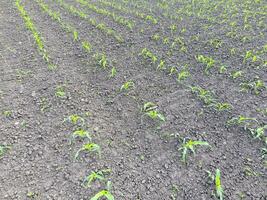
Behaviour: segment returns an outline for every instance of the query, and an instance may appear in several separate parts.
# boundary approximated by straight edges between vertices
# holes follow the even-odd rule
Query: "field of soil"
[[[0,0],[0,200],[141,200],[267,200],[267,23],[266,1],[260,0],[96,0]]]

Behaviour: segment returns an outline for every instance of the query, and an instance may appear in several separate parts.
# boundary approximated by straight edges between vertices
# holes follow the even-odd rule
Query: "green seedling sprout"
[[[178,73],[177,77],[178,75],[177,79],[179,83],[180,82],[186,79],[192,75],[190,73],[186,68],[182,70]]]
[[[204,72],[205,70],[205,74],[209,74],[210,69],[214,67],[215,65],[215,60],[212,58],[207,56],[199,55],[196,57],[197,61],[200,61],[198,62],[202,63],[206,65]]]
[[[190,86],[191,92],[197,95],[199,99],[203,101],[205,103],[203,104],[210,105],[211,105],[215,103],[215,100],[213,96],[212,92],[209,91],[204,89],[199,86]]]
[[[78,33],[75,29],[73,32],[73,41],[78,41]]]
[[[109,180],[107,184],[107,189],[105,189],[100,191],[96,194],[94,194],[96,195],[89,200],[98,200],[102,198],[103,197],[107,198],[109,200],[115,200],[114,196],[112,195],[110,191],[111,189],[111,183]]]
[[[259,127],[254,129],[250,128],[249,129],[252,135],[256,140],[257,138],[260,139],[265,136],[265,132],[267,129],[267,125],[263,125],[265,126]]]
[[[210,171],[205,171],[208,173],[208,177],[215,185],[216,195],[218,199],[219,197],[219,200],[223,200],[223,193],[224,193],[222,188],[221,181],[221,174],[219,169],[216,169],[215,173],[215,177]]]
[[[217,197],[221,200],[223,200],[223,191],[221,183],[221,179],[220,170],[218,169],[216,169],[215,182],[216,187],[216,191]]]
[[[164,60],[160,60],[160,62],[158,66],[157,65],[157,69],[162,70],[166,69],[165,65],[165,61]]]
[[[0,159],[9,149],[10,151],[11,147],[7,145],[0,145]]]
[[[116,76],[117,72],[116,68],[114,67],[112,67],[110,75],[110,78],[114,78]]]
[[[126,90],[124,91],[126,91],[134,87],[135,85],[133,81],[128,81],[126,82],[121,86],[120,91]]]
[[[93,171],[87,176],[85,178],[82,184],[83,186],[87,188],[91,187],[91,185],[94,181],[99,180],[99,181],[103,181],[107,178],[104,177],[108,174],[110,174],[111,170],[109,169],[104,169],[106,170],[96,171],[98,172]]]
[[[234,117],[231,119],[227,121],[227,125],[229,126],[238,125],[244,125],[245,130],[246,129],[248,125],[249,127],[251,121],[252,122],[256,122],[258,121],[254,118],[246,117],[241,115],[237,117]]]
[[[74,115],[71,115],[67,118],[63,120],[65,121],[69,121],[71,124],[76,125],[79,123],[79,124],[83,125],[85,121],[83,118],[76,114],[72,114]]]
[[[91,44],[87,41],[83,41],[82,43],[82,47],[88,54],[90,52],[92,47],[91,48]]]
[[[101,154],[101,149],[99,145],[95,143],[90,142],[85,144],[76,152],[75,157],[75,159],[77,159],[80,153],[81,152],[85,151],[86,152],[96,152],[99,156],[100,158]]]
[[[72,141],[77,138],[87,138],[90,142],[92,138],[91,137],[89,132],[83,129],[79,129],[75,131],[72,133],[72,140],[70,141]]]
[[[145,114],[146,115],[150,117],[150,118],[154,120],[155,119],[160,119],[161,121],[165,121],[165,117],[160,113],[158,112],[157,107],[159,107],[155,104],[151,102],[146,102],[148,103],[145,103],[142,110]]]
[[[178,149],[178,151],[182,151],[182,160],[185,164],[186,163],[189,151],[191,151],[195,156],[195,148],[198,146],[210,146],[208,142],[202,141],[196,141],[189,139],[188,141],[185,137],[183,141],[182,147]]]
[[[241,71],[235,71],[231,73],[231,77],[234,79],[241,77],[243,74],[243,72]]]
[[[221,111],[229,110],[233,108],[233,106],[231,104],[227,103],[217,103],[212,106],[214,106],[216,110]]]
[[[57,86],[56,89],[55,96],[61,98],[65,97],[66,94],[63,86]]]

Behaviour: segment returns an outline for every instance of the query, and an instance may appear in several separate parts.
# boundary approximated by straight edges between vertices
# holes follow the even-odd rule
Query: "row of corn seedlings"
[[[125,26],[131,30],[132,30],[135,25],[135,22],[115,13],[116,12],[111,12],[106,9],[102,8],[99,8],[93,4],[85,0],[76,0],[76,2],[77,2],[91,10],[95,12],[96,13],[107,16],[111,17],[116,23],[120,24]]]
[[[51,10],[47,4],[42,1],[44,0],[36,0],[36,1],[43,11],[48,14],[51,18],[52,19],[58,23],[62,28],[64,30],[68,33],[70,33],[72,37],[74,42],[76,42],[80,44],[85,53],[91,53],[92,51],[92,46],[90,42],[86,40],[81,38],[79,32],[72,26],[64,22],[61,17],[59,13],[52,10]],[[109,60],[107,56],[104,52],[100,53],[97,52],[91,56],[96,59],[97,65],[102,69],[104,69],[111,68],[110,77],[113,78],[116,74],[116,69],[113,65],[112,67],[112,62]]]
[[[48,65],[48,68],[52,70],[56,68],[56,65],[53,64],[48,54],[44,44],[43,40],[36,27],[30,16],[28,14],[24,7],[21,3],[21,0],[16,0],[15,4],[20,13],[20,14],[24,21],[26,28],[32,33],[32,37],[33,36],[39,52],[45,61]]]
[[[64,0],[56,0],[63,8],[67,10],[72,14],[79,17],[84,20],[85,20],[90,24],[106,34],[112,36],[119,42],[123,42],[124,40],[121,35],[112,29],[108,27],[105,23],[97,23],[97,21],[95,19],[91,18],[86,14],[82,11],[69,4],[65,3]]]
[[[92,135],[88,129],[85,119],[81,116],[76,114],[73,114],[64,119],[64,122],[67,122],[71,124],[73,129],[72,133],[70,137],[70,145],[72,145],[76,140],[80,140],[83,141],[83,145],[76,151],[75,155],[75,159],[79,159],[77,158],[83,153],[97,154],[98,157],[101,158],[101,147],[97,143],[93,142]],[[111,181],[107,180],[107,176],[111,173],[111,169],[100,169],[102,170],[92,171],[87,175],[85,177],[82,183],[82,186],[86,188],[90,188],[96,181],[99,181],[106,186],[102,189],[90,198],[90,200],[96,200],[100,199],[104,197],[108,199],[109,200],[113,200],[115,199],[111,192]]]
[[[112,2],[105,0],[100,0],[97,2],[105,6],[109,6],[124,13],[126,13],[131,14],[145,21],[147,21],[153,24],[157,24],[158,23],[158,19],[155,17],[151,15],[148,15],[142,12],[137,11],[139,10],[134,10],[130,8],[126,7],[120,3],[112,1]]]

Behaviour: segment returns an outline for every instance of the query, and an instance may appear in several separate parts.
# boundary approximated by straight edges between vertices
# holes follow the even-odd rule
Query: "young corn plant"
[[[142,110],[145,114],[146,115],[150,117],[150,118],[154,120],[157,119],[162,120],[160,121],[165,121],[165,118],[163,114],[162,114],[157,110],[158,106],[152,102],[148,102],[144,104]]]
[[[120,91],[127,91],[131,89],[132,87],[133,89],[135,85],[133,81],[128,81],[126,82],[121,86]]]
[[[56,87],[55,96],[59,98],[64,98],[66,95],[65,90],[63,85],[58,86]]]
[[[82,44],[82,48],[83,48],[85,52],[89,53],[90,52],[92,48],[90,43],[87,41],[83,41]]]
[[[143,58],[147,59],[151,59],[152,63],[155,64],[158,59],[156,55],[154,55],[151,51],[146,48],[144,48],[143,50],[142,48],[141,54],[143,57]]]
[[[188,67],[184,67],[177,75],[177,78],[178,82],[181,82],[185,80],[191,76],[191,75],[188,69],[186,68]]]
[[[72,114],[74,115],[71,115],[64,119],[64,122],[67,121],[74,125],[78,125],[78,124],[82,126],[83,124],[84,126],[85,121],[82,117],[76,114]]]
[[[160,62],[158,66],[157,67],[158,70],[165,70],[166,69],[165,62],[164,60],[160,60]]]
[[[256,139],[258,138],[259,139],[264,139],[264,137],[267,137],[266,132],[267,134],[266,130],[267,132],[267,125],[263,125],[265,126],[254,128],[256,129],[250,128],[249,127],[249,131],[250,131],[252,136]]]
[[[0,159],[9,149],[10,151],[11,147],[7,145],[0,145]]]
[[[90,142],[92,139],[89,132],[83,129],[79,129],[77,130],[76,130],[72,133],[72,137],[71,142],[72,144],[72,141],[76,139],[76,138],[80,138],[84,139],[85,138],[89,140]]]
[[[254,92],[255,95],[259,95],[264,89],[265,91],[267,87],[265,85],[264,81],[263,81],[259,79],[251,82],[245,82],[240,84],[241,90],[242,91],[246,92],[250,91],[250,90]]]
[[[254,118],[246,117],[242,115],[237,116],[239,117],[234,117],[231,119],[227,121],[227,125],[230,126],[237,125],[241,125],[243,126],[245,130],[250,126],[252,122],[256,122],[258,121]]]
[[[213,104],[213,105],[217,111],[223,111],[232,109],[233,107],[231,104],[227,103],[215,103],[217,104]]]
[[[198,146],[206,146],[210,147],[209,143],[204,141],[196,141],[189,139],[188,141],[185,137],[183,141],[182,147],[179,148],[178,151],[182,151],[182,160],[186,165],[187,161],[188,153],[191,153],[188,151],[191,151],[195,156],[195,148]]]
[[[87,188],[91,187],[91,184],[95,181],[97,180],[102,181],[106,180],[106,177],[105,176],[111,173],[111,170],[110,169],[106,169],[104,170],[97,171],[93,171],[87,176],[86,176],[82,184],[83,186]]]
[[[240,69],[239,71],[234,71],[231,73],[231,77],[234,79],[236,79],[240,77],[242,77],[243,73]]]
[[[219,200],[223,200],[224,193],[221,182],[221,174],[219,169],[216,169],[215,173],[215,177],[210,171],[207,171],[208,175],[208,178],[215,184],[216,196]]]
[[[191,90],[192,93],[197,95],[198,98],[204,102],[204,104],[209,106],[215,103],[216,103],[216,102],[213,96],[213,93],[200,87],[201,86],[190,86]]]
[[[98,64],[101,68],[106,69],[108,66],[108,62],[107,57],[104,53],[98,54],[98,53],[94,55],[94,57],[96,60]]]
[[[99,145],[95,143],[90,142],[88,143],[87,143],[83,145],[82,146],[76,153],[75,155],[75,159],[77,159],[78,158],[80,153],[83,152],[88,152],[92,153],[96,152],[99,156],[100,158],[101,156],[101,149]]]
[[[99,200],[103,198],[104,197],[108,200],[115,200],[114,196],[111,194],[111,183],[112,182],[108,181],[107,186],[107,188],[103,190],[100,191],[91,198],[89,199],[92,200]]]
[[[211,67],[212,69],[215,65],[215,60],[211,57],[200,55],[199,54],[196,58],[198,62],[199,62],[206,65],[205,70],[204,68],[205,74],[209,74]]]
[[[110,74],[111,75],[108,77],[113,78],[116,76],[117,72],[116,68],[114,67],[112,67]]]

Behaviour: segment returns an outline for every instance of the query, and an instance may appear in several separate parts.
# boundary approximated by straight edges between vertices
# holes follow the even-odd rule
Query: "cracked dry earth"
[[[143,47],[151,48],[170,63],[187,62],[191,65],[197,65],[194,56],[200,51],[212,54],[210,49],[201,47],[200,43],[193,43],[187,46],[192,53],[166,56],[167,47],[151,40],[151,35],[156,32],[172,37],[167,30],[171,22],[156,9],[150,12],[159,19],[160,25],[154,25],[137,17],[131,12],[127,13],[99,1],[86,1],[136,22],[136,29],[130,30],[108,17],[87,9],[73,0],[63,1],[82,10],[99,23],[104,22],[125,39],[122,43],[82,19],[70,13],[55,0],[38,1],[24,0],[20,2],[28,13],[42,37],[47,51],[57,68],[51,71],[39,53],[31,32],[27,29],[14,1],[0,0],[0,145],[10,147],[0,158],[0,200],[24,200],[29,199],[52,200],[75,200],[90,199],[100,190],[105,189],[108,180],[112,183],[111,194],[118,200],[206,200],[217,199],[215,185],[208,177],[207,171],[214,173],[216,169],[220,169],[222,186],[224,191],[224,199],[267,200],[266,162],[261,155],[261,149],[267,146],[260,140],[254,139],[240,126],[229,127],[225,125],[231,116],[243,115],[255,117],[261,124],[266,124],[266,115],[255,110],[266,107],[266,90],[259,95],[240,92],[237,83],[215,73],[207,77],[200,68],[191,68],[191,78],[186,82],[212,89],[220,99],[233,105],[233,110],[219,113],[206,106],[183,84],[178,84],[176,78],[151,66],[151,62],[143,59],[140,53]],[[45,2],[51,9],[60,13],[62,20],[75,27],[81,37],[88,39],[93,47],[93,52],[87,54],[60,25],[43,11],[37,2]],[[70,139],[73,132],[81,127],[89,132],[93,142],[101,146],[101,157],[96,153],[82,152],[76,160],[74,155],[84,143],[85,139],[77,138],[70,144]],[[182,161],[179,149],[182,145],[183,138],[205,141],[212,147],[198,147],[195,156],[189,153],[186,166]],[[140,110],[146,102],[154,102],[166,118],[164,122],[151,119]],[[118,73],[110,78],[110,69],[101,69],[93,56],[94,52],[105,52]],[[97,171],[102,169],[111,169],[105,181],[94,181],[88,189],[82,185],[85,177],[93,171]],[[122,84],[130,80],[134,82],[134,86],[130,91],[120,92]],[[191,37],[197,32],[199,23],[188,21]],[[82,118],[76,125],[71,124],[67,117],[77,114]],[[261,77],[266,81],[266,68],[250,72]],[[59,97],[55,94],[60,86],[65,89],[63,97]],[[131,4],[116,0],[131,10],[138,9]],[[238,59],[229,58],[228,62],[238,63]],[[265,42],[258,39],[257,45]],[[146,1],[156,5],[156,1]]]

